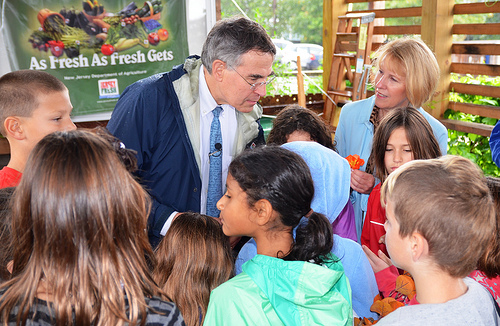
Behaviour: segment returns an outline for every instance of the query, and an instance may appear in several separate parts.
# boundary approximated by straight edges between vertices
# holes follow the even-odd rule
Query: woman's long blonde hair
[[[146,256],[154,258],[145,232],[149,207],[148,195],[123,166],[118,157],[107,142],[94,134],[85,131],[56,132],[42,139],[32,151],[20,184],[14,192],[12,218],[12,238],[14,242],[14,263],[12,279],[1,285],[0,290],[5,292],[1,299],[0,307],[2,324],[7,325],[9,313],[18,306],[17,324],[24,324],[41,287],[47,290],[54,313],[54,319],[57,325],[101,325],[144,324],[147,313],[146,297],[158,295],[160,290],[155,284],[149,272]]]

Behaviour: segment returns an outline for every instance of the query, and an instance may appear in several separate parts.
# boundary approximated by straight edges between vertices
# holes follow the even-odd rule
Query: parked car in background
[[[315,44],[301,43],[293,43],[287,45],[281,52],[280,62],[289,65],[292,70],[297,68],[296,62],[297,60],[297,56],[300,56],[301,65],[303,69],[310,70],[318,69],[322,65],[323,57],[323,47],[319,45]]]
[[[288,46],[288,45],[293,44],[293,42],[283,39],[272,39],[272,41],[275,45],[275,46],[281,50],[282,50]]]
[[[272,41],[276,47],[277,52],[275,58],[276,61],[282,62],[283,54],[283,50],[288,46],[294,43],[291,43],[293,42],[283,39],[272,39]]]
[[[300,53],[300,51],[304,51],[314,56],[315,57],[311,58],[312,62],[310,64],[310,69],[317,69],[321,66],[323,65],[323,48],[321,45],[305,43],[299,43],[301,44],[296,44],[296,45]]]

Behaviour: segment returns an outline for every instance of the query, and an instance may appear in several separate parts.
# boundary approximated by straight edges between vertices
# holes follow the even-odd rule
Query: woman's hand
[[[375,273],[376,273],[389,267],[393,265],[389,257],[387,257],[380,249],[378,252],[378,256],[373,253],[367,246],[363,245],[362,244],[362,248],[365,253],[374,272]]]
[[[363,171],[357,170],[351,170],[351,188],[356,191],[363,194],[370,194],[373,188],[375,183],[375,179],[374,176]]]

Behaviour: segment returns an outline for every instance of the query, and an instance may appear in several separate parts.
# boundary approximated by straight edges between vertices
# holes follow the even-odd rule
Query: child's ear
[[[10,137],[15,139],[20,140],[24,139],[25,137],[22,126],[21,120],[17,117],[13,116],[10,116],[5,119],[4,124],[4,128],[6,131],[6,135]]]
[[[261,226],[267,224],[271,219],[272,221],[273,213],[273,209],[271,204],[268,200],[264,199],[260,199],[255,203],[254,207],[257,213],[256,223]]]
[[[413,261],[417,261],[424,257],[428,256],[429,250],[428,243],[426,239],[419,233],[418,232],[414,232],[410,237],[410,244],[411,248],[410,248]]]

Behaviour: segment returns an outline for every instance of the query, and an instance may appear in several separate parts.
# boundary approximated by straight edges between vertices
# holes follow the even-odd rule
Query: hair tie
[[[313,209],[308,210],[310,211],[305,215],[306,218],[310,218],[310,216],[314,213]]]

